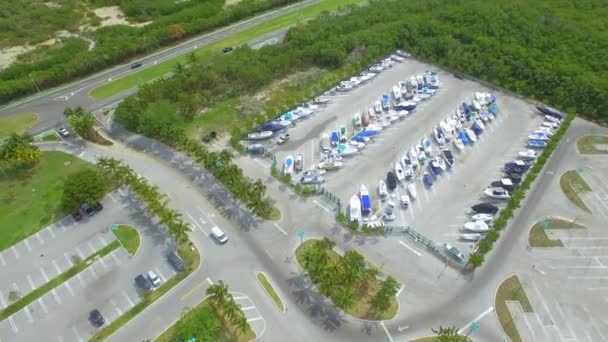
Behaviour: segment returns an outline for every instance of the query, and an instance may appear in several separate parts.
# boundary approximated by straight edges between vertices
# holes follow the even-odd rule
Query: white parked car
[[[158,287],[161,283],[161,279],[157,276],[155,272],[151,271],[149,271],[148,270],[147,275],[150,281],[154,287]]]
[[[286,133],[279,136],[276,141],[279,145],[283,144],[289,140],[290,139],[290,135]]]
[[[65,128],[60,128],[59,130],[59,134],[63,137],[68,137],[70,135],[69,131]]]

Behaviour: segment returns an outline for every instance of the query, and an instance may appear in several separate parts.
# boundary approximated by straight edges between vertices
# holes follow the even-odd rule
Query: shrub
[[[482,265],[484,261],[484,255],[479,253],[480,252],[475,252],[477,253],[472,253],[469,257],[469,264],[470,264],[475,268],[476,268]]]

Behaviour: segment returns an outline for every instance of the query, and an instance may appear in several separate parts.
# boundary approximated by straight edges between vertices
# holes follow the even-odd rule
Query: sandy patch
[[[17,46],[0,49],[0,69],[4,69],[14,62],[18,56],[22,54],[30,51],[41,45],[53,45],[58,41],[54,38],[50,39],[35,45],[31,45]]]
[[[242,1],[243,0],[225,0],[225,5],[223,6],[228,6],[236,4]]]
[[[93,11],[95,15],[102,19],[100,26],[96,27],[92,27],[85,25],[81,26],[81,30],[87,29],[94,30],[102,27],[114,25],[126,25],[134,27],[142,27],[152,22],[135,23],[131,23],[127,20],[119,6],[110,6],[106,7],[102,7],[94,9]]]

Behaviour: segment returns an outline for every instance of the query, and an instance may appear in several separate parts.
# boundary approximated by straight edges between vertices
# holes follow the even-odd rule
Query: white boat
[[[421,142],[425,153],[430,156],[432,153],[432,144],[431,140],[427,138],[423,138]]]
[[[403,182],[405,179],[405,174],[402,166],[400,161],[396,161],[394,167],[395,174],[398,180],[398,181]]]
[[[533,160],[537,158],[537,154],[536,151],[532,150],[527,150],[523,151],[520,151],[518,154],[518,158],[526,160]]]
[[[414,183],[409,183],[407,186],[407,190],[411,200],[414,201],[416,200],[416,188]]]
[[[399,110],[401,111],[397,111],[396,114],[401,118],[402,118],[408,115],[409,114],[411,113],[406,110]]]
[[[459,116],[454,116],[453,119],[454,125],[456,130],[461,130],[462,128],[462,123],[458,117]]]
[[[446,144],[445,143],[445,138],[442,131],[438,125],[437,125],[433,127],[433,135],[435,139],[436,142],[440,145]]]
[[[443,133],[446,140],[447,141],[453,139],[455,132],[455,126],[453,121],[451,118],[447,118],[444,122],[443,119],[440,123],[440,127]]]
[[[316,97],[313,102],[317,104],[326,104],[330,102],[330,99],[326,97]]]
[[[465,131],[467,136],[471,142],[476,142],[477,138],[476,135],[472,129],[468,128]]]
[[[465,229],[470,231],[482,233],[484,232],[488,232],[490,229],[486,222],[480,221],[471,221],[465,223],[464,226]]]
[[[349,205],[349,218],[351,222],[360,221],[361,217],[361,203],[359,198],[357,195],[353,195],[350,200]]]
[[[489,222],[493,220],[494,216],[494,215],[486,213],[478,213],[480,214],[476,214],[471,217],[473,221],[478,221]]]
[[[543,121],[545,122],[541,123],[542,126],[547,127],[554,129],[558,128],[559,127],[559,123],[547,121]]]
[[[475,122],[481,130],[485,129],[485,125],[482,121],[481,119],[477,118],[476,117]]]
[[[424,153],[424,149],[421,144],[417,144],[416,147],[417,153],[417,157],[420,163],[420,164],[424,164],[427,158],[427,156],[425,152]]]
[[[529,136],[528,135],[528,139],[535,140],[540,140],[545,141],[549,140],[549,139],[548,135],[543,132],[536,132]]]
[[[393,86],[392,91],[393,98],[394,98],[396,102],[400,102],[401,98],[402,100],[401,90],[399,86]]]
[[[464,144],[462,140],[458,137],[459,138],[454,139],[454,145],[458,150],[462,151],[464,148]]]
[[[437,155],[434,159],[441,170],[444,171],[447,169],[447,165],[445,161],[442,157],[438,156]]]
[[[511,197],[510,196],[508,192],[508,191],[502,188],[488,188],[484,190],[484,194],[489,197],[495,199],[505,200]]]
[[[353,113],[352,124],[356,127],[357,127],[361,125],[361,115],[357,113],[355,113],[354,115]]]
[[[404,165],[403,169],[404,169],[405,178],[407,179],[411,179],[413,177],[414,173],[414,171],[412,165]]]
[[[290,155],[289,155],[285,158],[283,168],[283,174],[286,175],[292,175],[294,172],[294,157]]]
[[[337,147],[336,151],[337,155],[343,156],[344,157],[351,156],[355,154],[360,151],[356,148],[356,147],[343,144],[341,144]]]
[[[482,110],[481,109],[481,105],[477,100],[473,100],[472,103],[474,108],[478,111]]]
[[[304,167],[304,158],[302,153],[298,153],[296,156],[294,168],[295,171],[298,172],[302,171]]]
[[[342,161],[331,158],[326,160],[322,161],[318,164],[318,168],[322,170],[336,170],[340,168],[344,165]]]
[[[556,123],[559,124],[561,123],[561,120],[553,116],[549,115],[545,115],[544,118],[550,122]]]
[[[284,127],[289,127],[293,126],[293,122],[289,120],[275,120],[274,122]]]
[[[415,148],[412,146],[409,151],[408,154],[409,159],[413,167],[416,168],[418,165],[418,156]]]
[[[386,183],[382,179],[379,181],[378,188],[378,194],[380,198],[385,198],[388,196],[388,192]]]
[[[400,161],[401,164],[405,172],[405,168],[411,164],[411,162],[408,157],[407,154],[408,153],[404,153],[401,158]]]
[[[382,113],[382,105],[380,101],[378,100],[376,101],[375,101],[374,105],[374,109],[375,113],[379,114]]]
[[[479,241],[481,239],[482,235],[478,233],[463,233],[459,235],[459,239],[464,241],[475,242]]]
[[[248,134],[248,140],[261,140],[268,139],[273,136],[273,132],[271,131],[264,131],[262,132],[252,133]]]
[[[541,126],[537,128],[538,129],[533,132],[536,134],[545,134],[550,137],[554,135],[554,133],[552,129],[548,127]]]
[[[349,144],[357,149],[357,150],[361,150],[365,148],[366,146],[367,145],[363,142],[360,142],[352,140],[349,143]]]

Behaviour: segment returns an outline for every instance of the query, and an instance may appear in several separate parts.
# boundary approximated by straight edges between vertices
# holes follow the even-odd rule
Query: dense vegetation
[[[135,27],[124,25],[113,25],[86,32],[86,36],[96,42],[95,47],[89,51],[86,42],[77,38],[63,39],[63,46],[59,48],[40,47],[44,53],[30,53],[23,58],[22,62],[16,63],[0,72],[0,101],[6,102],[17,97],[35,92],[36,88],[28,76],[30,73],[41,88],[45,89],[107,67],[146,52],[152,51],[190,36],[215,28],[223,26],[260,12],[289,3],[294,0],[243,0],[234,5],[224,7],[224,0],[175,1],[171,0],[157,1],[134,0],[130,1],[108,0],[91,0],[94,6],[119,4],[128,16],[136,20],[155,20],[144,27]],[[41,18],[53,17],[60,22],[52,27],[43,27],[47,32],[61,28],[73,29],[74,23],[79,21],[67,15],[75,11],[71,9],[68,14],[62,15],[52,11],[48,14],[41,14]],[[13,32],[8,36],[13,43],[24,34],[13,26],[21,27],[15,20],[26,15],[15,16],[11,19],[2,21],[4,14],[10,15],[13,11],[7,10],[0,13],[0,25],[7,29],[2,32]],[[43,34],[38,38],[31,38],[34,42],[43,40]],[[38,23],[23,27],[39,27]]]

